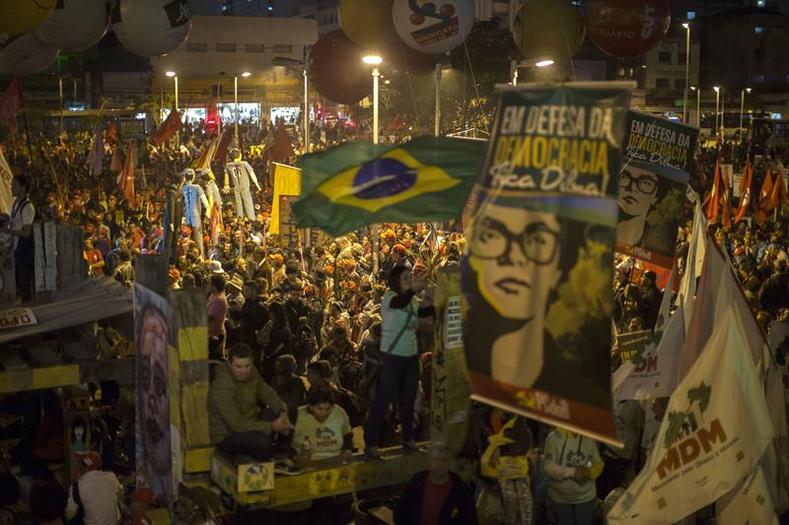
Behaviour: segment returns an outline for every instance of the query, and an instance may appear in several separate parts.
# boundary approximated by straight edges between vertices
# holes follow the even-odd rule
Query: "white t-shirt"
[[[309,411],[306,405],[299,408],[293,443],[296,448],[301,447],[305,440],[305,436],[309,438],[311,449],[311,460],[325,459],[338,456],[342,450],[343,442],[343,436],[352,432],[352,430],[347,413],[342,407],[335,405],[324,423],[320,423]]]
[[[35,217],[35,208],[33,204],[29,199],[24,199],[28,202],[18,202],[18,198],[14,198],[10,212],[10,219],[11,231],[15,233],[21,232],[25,225],[32,225]],[[20,237],[14,237],[14,249],[16,249]]]
[[[116,525],[120,517],[118,502],[118,496],[124,491],[122,486],[114,473],[97,470],[86,472],[78,481],[79,492],[84,510],[84,524],[89,525]],[[77,505],[73,498],[73,488],[70,488],[66,512],[67,519],[71,520],[77,513]]]

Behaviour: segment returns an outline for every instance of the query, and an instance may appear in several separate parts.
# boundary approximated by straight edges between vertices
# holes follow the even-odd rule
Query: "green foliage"
[[[668,417],[669,423],[664,439],[664,447],[667,448],[671,447],[678,439],[683,426],[687,418],[687,413],[683,412],[669,412],[666,417]]]
[[[693,388],[688,391],[688,400],[690,404],[696,401],[699,405],[700,412],[704,413],[709,405],[711,394],[711,387],[703,383],[697,387]]]

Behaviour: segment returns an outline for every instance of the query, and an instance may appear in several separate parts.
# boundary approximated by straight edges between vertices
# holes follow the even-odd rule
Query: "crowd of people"
[[[364,452],[364,460],[379,460],[383,447],[400,445],[404,454],[419,451],[417,443],[429,439],[432,291],[438,271],[459,264],[465,245],[461,224],[381,225],[338,238],[270,234],[271,188],[270,150],[287,139],[283,161],[292,162],[296,154],[282,125],[259,128],[244,126],[241,146],[217,153],[211,165],[190,169],[209,140],[199,125],[182,131],[179,147],[140,147],[133,200],[124,195],[117,184],[126,143],[105,132],[105,155],[99,176],[86,163],[95,135],[74,132],[31,145],[21,136],[6,140],[4,152],[14,175],[15,206],[10,218],[16,241],[26,246],[33,217],[76,225],[84,228],[86,270],[91,277],[111,276],[125,286],[132,286],[137,255],[168,254],[170,287],[205,291],[210,358],[215,361],[208,410],[211,439],[223,453],[248,455],[255,459],[290,459],[297,467],[309,461],[337,457],[350,460],[354,452]],[[628,484],[642,466],[665,409],[666,398],[648,404],[632,401],[616,403],[617,424],[625,449],[610,448],[578,434],[548,427],[496,408],[474,404],[471,410],[469,439],[459,458],[474,474],[464,480],[448,471],[448,450],[437,443],[429,450],[429,473],[417,477],[406,488],[394,515],[396,523],[488,523],[580,525],[602,520],[602,499]],[[789,323],[789,273],[788,266],[789,232],[784,211],[773,221],[743,220],[727,230],[713,224],[716,241],[730,256],[757,320],[765,330],[773,320]],[[651,330],[655,325],[663,296],[656,274],[633,259],[617,263],[614,321],[618,332]],[[312,520],[343,524],[351,518],[349,500],[316,501]],[[32,276],[24,274],[31,252],[17,249],[17,277],[23,303],[32,297]],[[702,151],[692,185],[702,196],[710,173],[710,151]],[[693,208],[689,204],[677,248],[677,261],[685,260]],[[342,140],[341,132],[316,128],[317,149]],[[96,470],[101,458],[85,456],[83,477]],[[3,490],[0,509],[9,508],[19,494]],[[117,480],[101,478],[102,490],[109,491]],[[364,451],[353,432],[364,428]],[[244,165],[245,186],[234,167]],[[756,188],[765,169],[757,169]],[[68,509],[75,508],[73,488]],[[613,353],[614,367],[623,358]]]

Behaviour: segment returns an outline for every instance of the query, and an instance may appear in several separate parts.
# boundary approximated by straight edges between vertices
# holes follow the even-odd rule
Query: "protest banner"
[[[616,184],[630,83],[571,83],[559,85],[504,88],[469,230],[467,250],[461,264],[464,305],[464,335],[473,399],[618,445],[612,410],[610,375],[613,247],[617,215]]]
[[[679,223],[683,216],[684,198],[698,133],[697,129],[644,113],[630,110],[628,114],[627,131],[623,149],[624,162],[618,177],[619,191],[619,223],[617,227],[617,251],[669,268],[672,261]]]
[[[464,352],[461,303],[460,272],[456,267],[446,269],[438,274],[435,295],[433,302],[436,314],[434,324],[434,350],[432,358],[431,425],[431,439],[443,442],[455,453],[459,453],[465,443],[468,424],[469,392],[468,374]]]
[[[641,525],[673,523],[708,505],[735,488],[757,463],[772,439],[773,431],[759,377],[746,343],[746,338],[735,308],[729,308],[692,367],[672,395],[653,448],[645,466],[607,516],[609,524],[637,524]]]
[[[779,524],[768,489],[764,473],[761,466],[757,465],[738,487],[722,498],[716,504],[716,525],[745,525],[750,524],[777,525]]]

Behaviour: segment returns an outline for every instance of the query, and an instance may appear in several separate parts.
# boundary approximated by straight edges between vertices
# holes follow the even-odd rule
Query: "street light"
[[[307,52],[305,47],[304,54],[304,61],[285,57],[274,57],[272,64],[276,66],[280,66],[297,70],[296,65],[300,68],[303,78],[303,100],[304,108],[302,115],[304,139],[304,154],[309,153],[310,149],[309,122],[309,99],[307,62],[306,58]]]
[[[750,94],[752,90],[752,89],[748,87],[742,90],[741,91],[741,97],[740,118],[739,127],[741,131],[743,129],[744,117],[744,108],[745,94],[746,92]]]
[[[375,55],[367,55],[362,58],[363,63],[373,67],[372,71],[373,85],[373,123],[372,138],[373,144],[378,144],[379,128],[379,83],[380,73],[378,67],[383,61],[382,57]]]
[[[715,130],[716,136],[719,131],[719,123],[720,101],[720,94],[721,86],[714,86],[713,89],[716,94],[716,101],[715,124]]]
[[[238,122],[239,118],[238,103],[238,77],[237,73],[234,77],[234,132],[235,144],[237,147],[241,144],[239,142],[238,131]],[[244,78],[248,78],[251,74],[250,72],[246,71],[240,74]]]
[[[435,105],[434,128],[434,136],[440,136],[440,120],[441,112],[440,103],[441,89],[440,89],[443,70],[450,70],[451,66],[439,60],[436,64],[435,69]]]
[[[173,78],[174,82],[175,111],[178,112],[179,110],[179,86],[177,73],[173,71],[168,71],[164,74],[169,78]],[[180,147],[180,129],[176,134],[176,145]]]
[[[689,74],[690,54],[691,31],[689,22],[681,24],[686,31],[686,53],[685,76],[685,81],[683,99],[683,122],[687,123],[688,121],[687,105],[688,99]]]
[[[701,91],[700,87],[693,86],[689,86],[691,90],[696,92],[697,104],[696,102],[697,116],[697,123],[696,123],[698,128],[701,128],[701,122],[700,99],[700,95]]]
[[[554,65],[554,60],[547,58],[543,58],[543,59],[524,61],[525,62],[511,61],[511,67],[512,85],[514,86],[518,84],[519,70],[520,68],[524,68],[528,70],[533,67],[542,68],[548,67]]]

